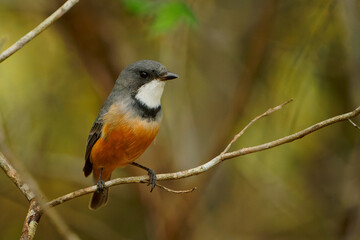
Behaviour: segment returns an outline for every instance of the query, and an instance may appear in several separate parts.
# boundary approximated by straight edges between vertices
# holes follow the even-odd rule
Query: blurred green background
[[[293,97],[295,101],[279,111],[253,125],[234,145],[233,149],[259,144],[287,135],[330,117],[353,110],[360,102],[360,2],[356,0],[191,0],[187,1],[113,0],[86,0],[79,3],[52,26],[0,65],[0,150],[12,161],[18,160],[35,180],[47,198],[51,199],[92,184],[92,178],[84,178],[82,171],[87,136],[94,120],[118,75],[124,67],[139,59],[153,59],[161,62],[171,71],[179,75],[180,79],[168,83],[163,96],[164,119],[159,134],[152,145],[138,161],[159,173],[177,171],[197,166],[220,153],[236,133],[254,117]],[[191,194],[175,195],[157,188],[153,193],[143,184],[122,185],[112,188],[108,205],[95,212],[88,209],[89,196],[81,197],[56,207],[56,211],[69,230],[82,239],[210,239],[242,239],[246,240],[269,239],[360,239],[360,132],[347,122],[342,122],[314,133],[298,141],[269,150],[226,161],[214,169],[196,177],[163,183],[175,189],[199,188]],[[38,1],[0,0],[0,51],[4,50],[57,9],[64,1]],[[0,172],[0,239],[18,239],[29,204],[20,192],[4,174]],[[69,234],[45,214],[39,224],[35,239],[64,239]],[[115,171],[113,177],[144,175],[144,171],[129,167]]]

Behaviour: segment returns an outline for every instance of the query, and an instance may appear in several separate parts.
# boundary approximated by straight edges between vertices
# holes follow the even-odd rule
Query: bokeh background
[[[139,59],[152,59],[160,61],[171,71],[179,75],[180,79],[168,83],[163,96],[164,120],[156,140],[138,161],[160,173],[184,170],[203,163],[220,153],[236,133],[253,118],[268,109],[293,97],[294,101],[283,109],[256,123],[234,144],[233,149],[260,144],[295,132],[327,118],[353,110],[360,102],[360,2],[356,0],[194,0],[185,1],[154,0],[82,0],[63,17],[22,49],[0,64],[0,150],[14,163],[21,163],[24,174],[32,177],[48,200],[92,184],[92,178],[84,178],[82,171],[87,135],[97,114],[118,75],[124,67]],[[112,188],[108,205],[100,210],[91,212],[88,208],[89,196],[81,197],[56,207],[52,217],[45,213],[39,224],[36,239],[70,239],[71,233],[82,239],[210,239],[242,239],[246,240],[269,239],[360,239],[360,132],[346,121],[323,129],[295,142],[265,151],[230,160],[201,175],[181,180],[165,182],[166,186],[176,189],[198,188],[194,193],[178,195],[156,189],[152,194],[144,184],[123,185]],[[57,9],[65,1],[49,0],[22,1],[18,0],[0,0],[0,51],[4,50]],[[4,174],[0,172],[0,239],[18,239],[29,204],[20,192]],[[143,171],[130,166],[115,171],[113,177],[144,175]],[[360,123],[359,117],[353,120]]]

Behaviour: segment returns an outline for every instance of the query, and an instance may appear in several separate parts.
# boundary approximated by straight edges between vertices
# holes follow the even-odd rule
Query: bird
[[[90,200],[89,209],[95,210],[105,205],[108,201],[108,190],[105,185],[105,181],[109,180],[113,171],[119,167],[124,167],[130,164],[148,171],[149,179],[148,185],[152,185],[150,191],[152,191],[156,185],[156,176],[153,170],[137,163],[135,161],[148,147],[153,141],[159,130],[162,117],[161,97],[164,89],[165,83],[169,80],[179,78],[176,74],[169,72],[163,64],[153,60],[140,60],[126,67],[120,74],[115,83],[111,92],[101,108],[97,117],[91,128],[86,145],[85,158],[85,164],[83,170],[85,177],[89,176],[92,173],[97,186],[97,190],[93,194]]]

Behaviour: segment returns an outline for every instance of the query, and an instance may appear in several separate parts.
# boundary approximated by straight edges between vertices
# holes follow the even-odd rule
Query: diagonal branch
[[[0,145],[6,154],[13,162],[9,161],[0,151],[0,167],[5,173],[15,184],[27,199],[30,202],[28,212],[24,222],[21,239],[33,239],[38,224],[42,215],[41,207],[45,205],[47,201],[34,178],[25,170],[21,162],[17,160],[9,147],[4,133],[5,129],[3,125],[1,113],[0,114]],[[50,219],[60,234],[67,240],[77,240],[79,238],[69,227],[56,210],[57,209],[49,209],[47,213]]]
[[[35,198],[35,194],[31,189],[28,184],[23,181],[20,176],[17,172],[8,161],[0,151],[0,167],[5,173],[15,184],[17,186],[27,199],[29,201],[33,200]]]
[[[282,104],[277,106],[273,108],[268,109],[267,111],[260,115],[255,118],[247,125],[236,135],[235,135],[233,139],[224,150],[221,154],[223,154],[227,152],[230,148],[233,143],[241,136],[242,136],[247,129],[258,120],[269,115],[274,112],[278,110],[282,109],[282,107],[289,103],[293,101],[293,99],[290,99]]]
[[[360,127],[350,119],[347,120],[353,125],[353,126],[359,130],[360,130]]]
[[[353,111],[345,114],[336,116],[313,125],[305,129],[293,134],[267,143],[251,147],[246,147],[239,150],[227,153],[223,153],[210,160],[204,164],[194,168],[182,171],[172,173],[160,174],[156,175],[157,181],[172,180],[180,179],[189,177],[200,174],[207,171],[223,161],[229,159],[248,154],[265,150],[287,143],[289,143],[310,134],[315,131],[328,126],[360,115],[360,106]],[[96,191],[97,189],[96,185],[78,190],[57,198],[47,203],[48,208],[56,206],[70,200]],[[148,175],[123,178],[118,178],[105,182],[106,187],[111,187],[117,185],[135,183],[141,183],[149,180]]]
[[[264,113],[253,119],[241,132],[237,134],[223,152],[214,158],[204,164],[194,168],[182,171],[157,175],[157,181],[182,179],[203,173],[214,167],[225,160],[248,154],[265,150],[287,143],[294,141],[330,125],[353,118],[360,115],[360,106],[351,112],[336,116],[313,125],[305,129],[288,136],[263,144],[255,146],[242,148],[242,149],[231,152],[226,152],[234,141],[243,134],[244,131],[257,120],[281,108],[291,100],[268,110]],[[70,200],[97,191],[97,186],[96,185],[81,189],[78,190],[57,198],[43,205],[38,203],[34,197],[34,194],[27,195],[28,186],[24,184],[16,172],[2,154],[0,154],[0,166],[4,171],[27,197],[30,201],[30,207],[25,222],[22,237],[29,237],[31,240],[35,233],[36,228],[42,214],[51,208]],[[141,176],[114,179],[106,182],[106,187],[111,187],[116,185],[134,183],[143,183],[149,180],[149,176],[145,175]],[[162,186],[158,185],[161,188],[167,191],[175,193],[183,193],[192,192],[195,188],[189,190],[179,191],[172,190]]]
[[[43,207],[46,203],[46,199],[44,199],[43,195],[39,189],[37,189],[36,184],[30,176],[23,177],[18,173],[25,173],[20,171],[18,172],[12,165],[5,157],[0,151],[0,167],[5,173],[15,184],[20,190],[30,203],[26,217],[23,225],[22,234],[20,239],[33,239],[37,228],[37,226],[43,213]],[[50,218],[55,226],[65,239],[71,240],[75,240],[79,239],[77,235],[71,231],[64,221],[54,209],[50,209],[47,213]],[[27,182],[24,181],[23,178],[27,180]]]
[[[21,237],[20,239],[32,239],[34,236],[39,222],[42,214],[40,210],[40,206],[38,202],[35,197],[35,193],[33,192],[28,184],[23,181],[18,173],[15,169],[5,157],[1,152],[0,155],[0,166],[8,177],[11,179],[24,195],[30,203],[29,209],[27,215],[25,219]]]
[[[29,32],[24,36],[21,38],[11,46],[0,54],[0,63],[2,62],[17,51],[47,28],[58,19],[61,17],[76,4],[79,0],[69,0],[66,2],[58,9],[51,15],[42,22],[35,28]]]
[[[345,114],[336,116],[313,125],[303,130],[288,136],[281,138],[277,140],[256,146],[253,147],[243,148],[239,150],[224,154],[221,159],[224,160],[244,155],[269,149],[283,144],[288,143],[301,138],[311,133],[320,129],[339,122],[356,117],[360,114],[360,106],[353,111]]]

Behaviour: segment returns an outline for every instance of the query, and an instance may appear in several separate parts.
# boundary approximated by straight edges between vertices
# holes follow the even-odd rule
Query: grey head
[[[135,108],[137,112],[144,117],[148,117],[155,118],[161,110],[161,106],[160,101],[165,84],[167,80],[178,78],[176,74],[171,73],[159,62],[151,60],[142,60],[134,63],[125,68],[121,73],[115,84],[115,85],[109,97],[103,107],[108,108],[112,103],[116,102],[121,103],[124,107],[129,108],[127,107]]]
[[[166,81],[177,78],[179,77],[175,74],[168,72],[166,68],[161,63],[151,60],[142,60],[134,63],[125,68],[120,75],[115,85],[121,85],[122,88],[126,88],[132,97],[139,101],[146,106],[150,108],[156,108],[160,106],[160,100]]]
[[[168,72],[164,65],[156,61],[150,60],[140,60],[130,65],[124,69],[121,73],[118,80],[122,82],[120,83],[129,89],[136,91],[143,85],[155,79],[158,79],[164,81],[172,79],[177,78],[177,75],[169,73]]]

